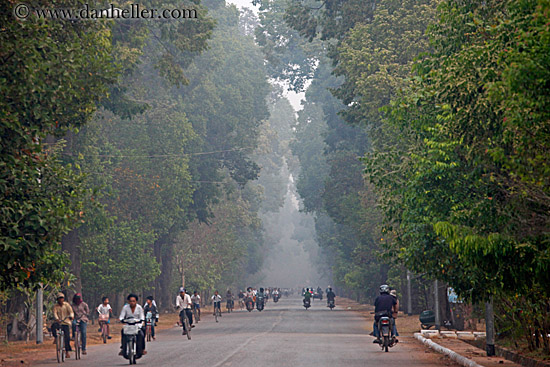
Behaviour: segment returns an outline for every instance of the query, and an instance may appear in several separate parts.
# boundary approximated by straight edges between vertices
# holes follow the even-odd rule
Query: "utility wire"
[[[250,149],[254,149],[257,147],[244,147],[240,148],[225,150],[214,151],[204,152],[188,153],[176,154],[165,154],[143,155],[127,155],[105,154],[94,154],[86,155],[79,153],[80,154],[67,153],[65,152],[61,155],[75,157],[79,155],[86,157],[95,157],[118,158],[165,158],[176,157],[197,156],[214,154],[239,151]]]

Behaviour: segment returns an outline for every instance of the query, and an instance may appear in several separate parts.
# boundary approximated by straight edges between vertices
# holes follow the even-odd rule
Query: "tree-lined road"
[[[147,366],[174,366],[191,365],[195,367],[211,367],[234,366],[244,367],[325,366],[374,366],[389,365],[403,367],[425,366],[430,367],[451,365],[443,357],[427,350],[411,338],[402,338],[400,343],[388,353],[383,353],[377,345],[372,344],[369,323],[357,313],[336,308],[332,311],[325,307],[325,302],[316,301],[310,310],[306,311],[300,305],[301,301],[296,298],[282,300],[278,303],[269,302],[265,310],[261,312],[238,311],[232,314],[224,314],[217,324],[211,315],[206,316],[193,331],[192,341],[182,336],[180,327],[159,332],[156,341],[147,344],[148,354],[138,361],[138,365]],[[118,356],[118,342],[106,345],[90,346],[88,355],[80,361],[67,360],[64,366],[116,366],[127,365],[127,361]],[[37,365],[53,365],[58,363],[52,359],[40,363]]]

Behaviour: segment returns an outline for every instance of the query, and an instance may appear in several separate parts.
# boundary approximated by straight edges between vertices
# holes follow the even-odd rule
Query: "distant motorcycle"
[[[246,303],[246,308],[250,313],[254,308],[254,303],[252,299],[253,298],[247,298]]]
[[[310,306],[311,308],[311,301],[308,299],[304,299],[303,303],[303,307],[304,306],[307,311]]]
[[[276,293],[276,294],[273,295],[273,300],[276,304],[277,303],[280,297],[280,295]]]
[[[258,297],[256,302],[257,310],[261,312],[264,308],[264,305],[265,301],[263,297]]]
[[[328,302],[328,307],[330,308],[331,312],[335,306],[335,302],[336,301],[332,300]]]

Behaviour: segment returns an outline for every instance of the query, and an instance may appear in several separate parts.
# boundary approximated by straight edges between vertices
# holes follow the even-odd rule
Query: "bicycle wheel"
[[[80,359],[81,347],[80,337],[80,333],[78,330],[79,326],[77,324],[77,328],[75,334],[75,338],[74,342],[75,346],[75,359],[78,360]]]
[[[60,337],[61,353],[61,361],[64,362],[65,358],[65,352],[66,352],[65,348],[64,339],[65,337],[63,332],[61,331]]]
[[[56,338],[56,349],[57,359],[58,363],[61,363],[61,353],[62,355],[61,340],[59,333]]]
[[[106,323],[102,323],[102,335],[103,343],[106,343],[107,339],[107,327]]]
[[[185,326],[187,333],[186,332],[188,340],[192,339],[191,338],[191,327],[187,315],[185,315]]]
[[[194,318],[197,322],[200,321],[198,317],[198,312],[196,307],[194,307],[193,310]]]

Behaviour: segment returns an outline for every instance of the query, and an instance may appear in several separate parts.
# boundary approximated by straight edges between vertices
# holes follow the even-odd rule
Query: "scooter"
[[[130,318],[128,319],[122,320],[123,326],[123,334],[125,341],[123,348],[123,357],[129,360],[129,365],[136,364],[136,359],[142,358],[142,355],[137,353],[137,340],[140,329],[140,325],[142,321],[134,318]]]
[[[306,312],[310,306],[311,308],[311,301],[308,299],[304,299],[303,304],[304,308],[305,306]]]

